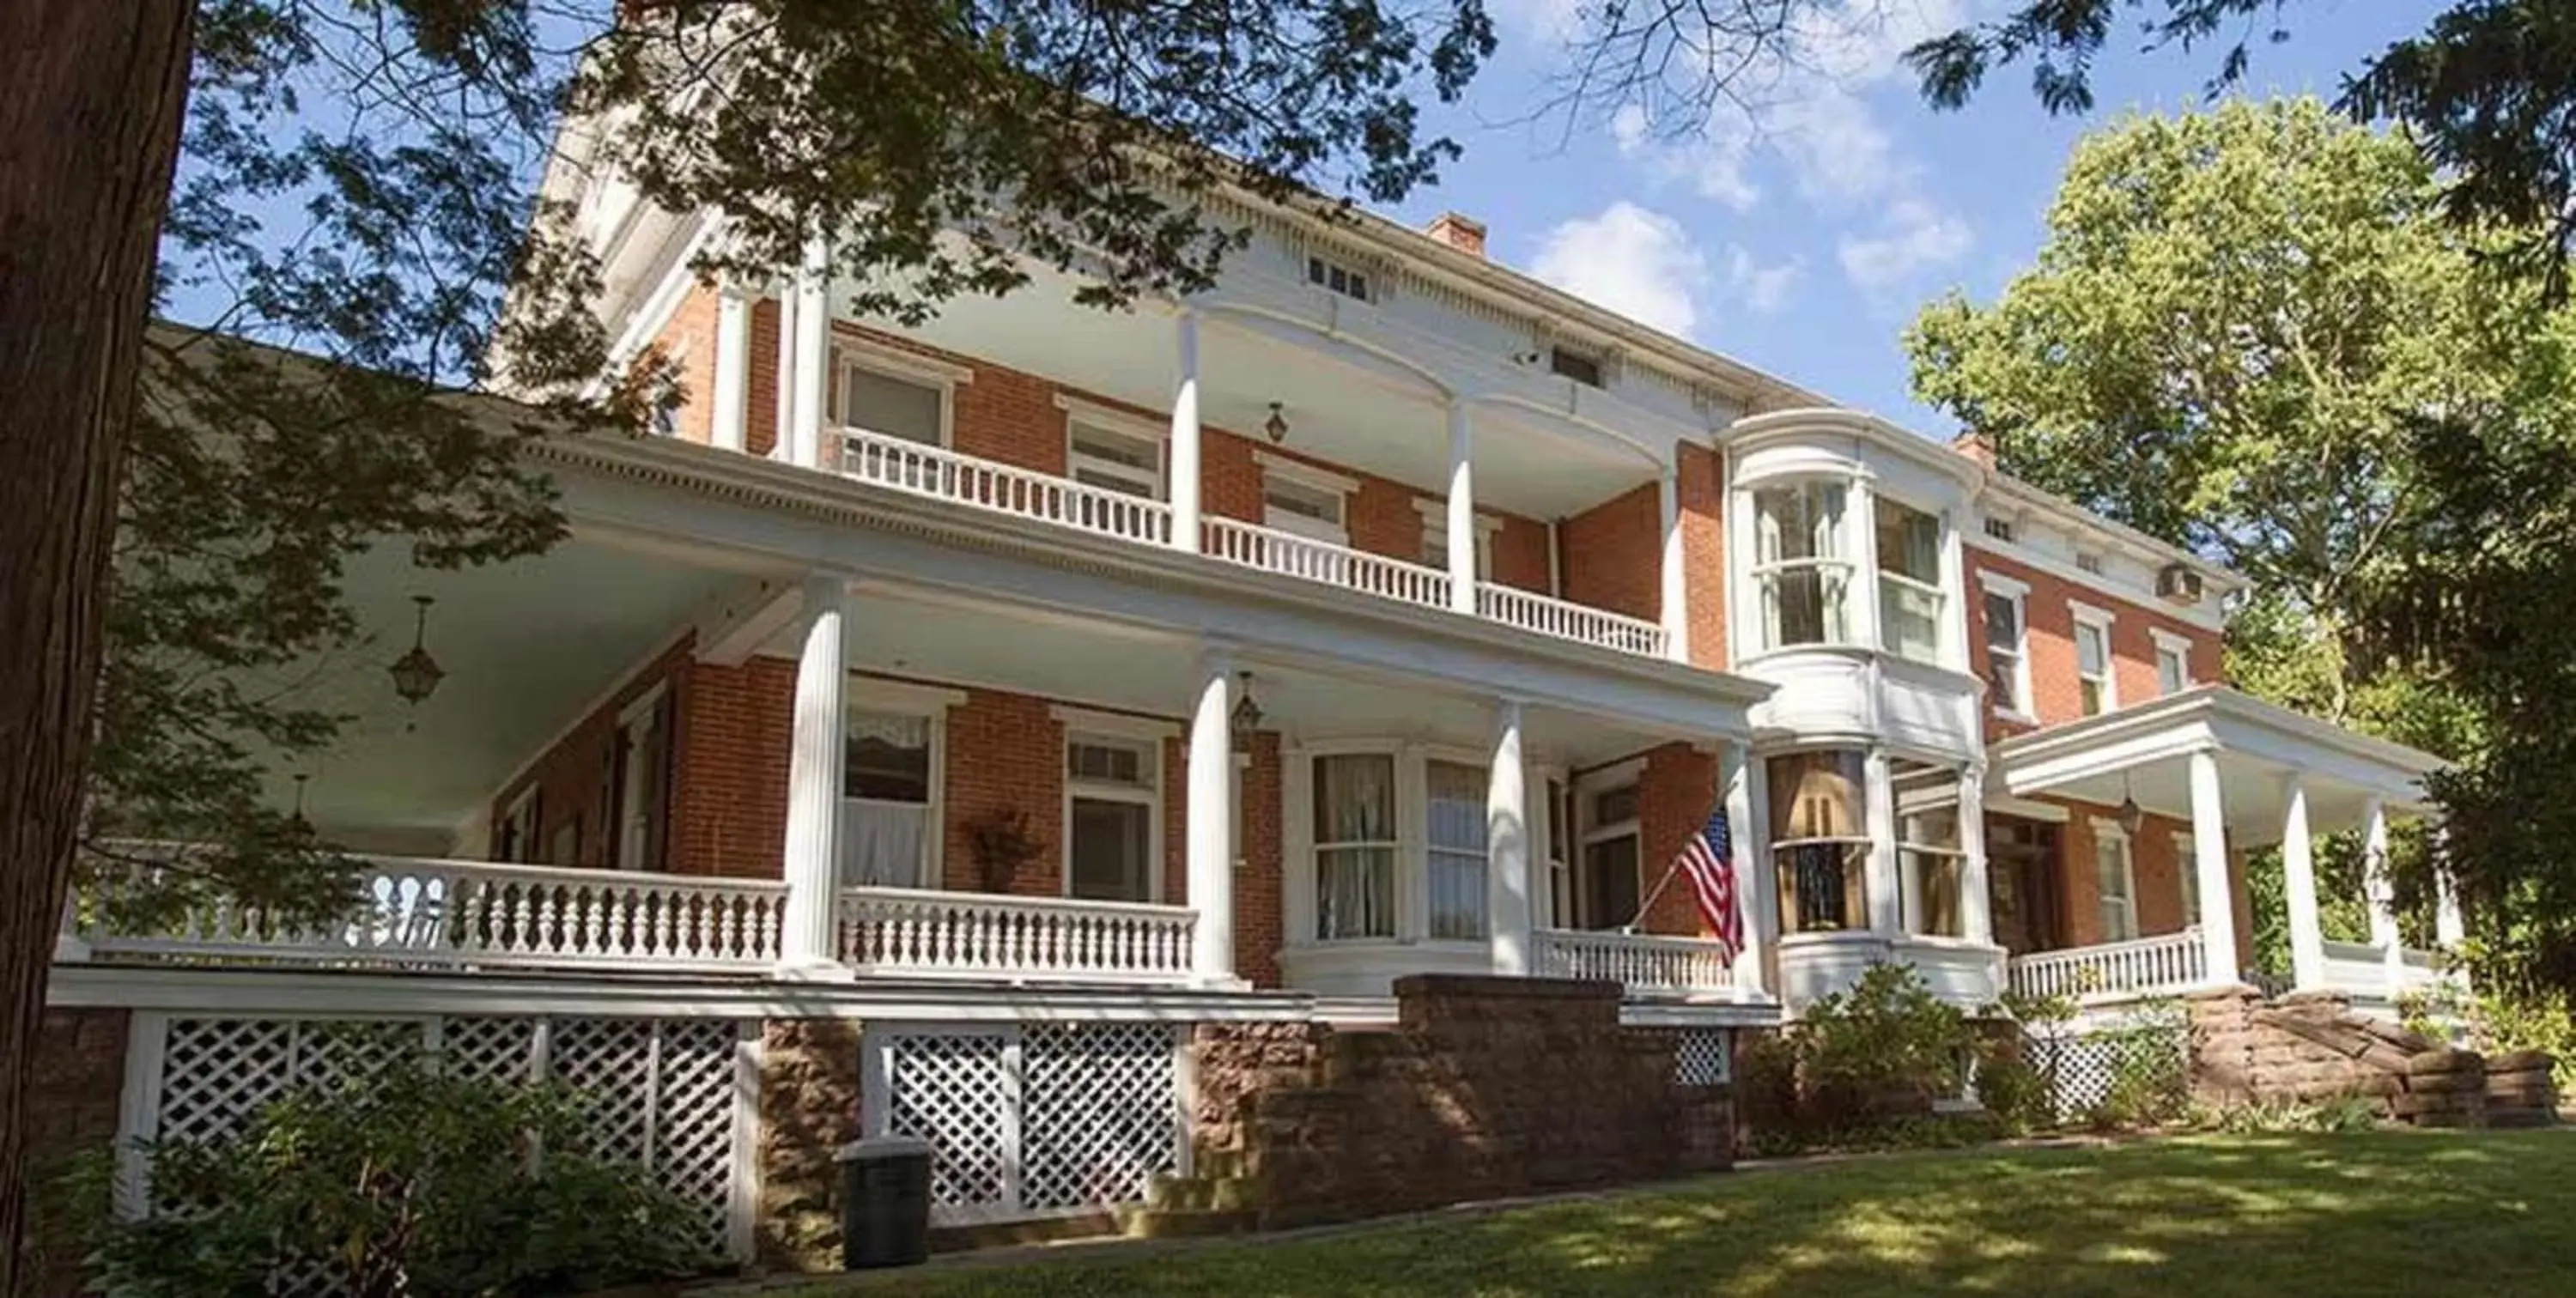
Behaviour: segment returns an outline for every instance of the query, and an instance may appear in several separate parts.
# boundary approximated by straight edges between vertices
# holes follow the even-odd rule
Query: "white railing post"
[[[840,816],[846,758],[844,708],[847,581],[836,575],[817,575],[804,582],[806,629],[796,675],[783,871],[787,894],[779,969],[786,976],[828,978],[847,974],[834,957],[834,907],[841,835]]]
[[[2303,779],[2295,771],[2285,778],[2282,789],[2284,811],[2281,850],[2285,880],[2285,893],[2294,986],[2301,990],[2314,990],[2325,986],[2324,953],[2306,793]]]
[[[1490,759],[1486,810],[1488,822],[1487,898],[1489,936],[1493,973],[1520,977],[1531,972],[1531,913],[1527,795],[1522,736],[1523,706],[1519,699],[1505,698],[1498,704],[1495,734]]]
[[[1198,313],[1185,307],[1176,316],[1176,351],[1177,373],[1171,416],[1169,461],[1172,522],[1171,546],[1186,552],[1198,552],[1201,547],[1203,468],[1198,383],[1199,342]]]
[[[1207,986],[1234,985],[1232,892],[1233,846],[1231,717],[1233,661],[1220,647],[1210,646],[1200,655],[1198,688],[1188,740],[1185,866],[1189,905],[1196,912],[1191,965],[1195,980]]]

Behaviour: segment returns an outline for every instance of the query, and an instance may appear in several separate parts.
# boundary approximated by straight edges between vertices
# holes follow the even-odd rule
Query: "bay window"
[[[1874,503],[1874,512],[1881,648],[1902,658],[1929,663],[1938,661],[1941,623],[1945,599],[1941,581],[1942,526],[1939,517],[1879,496]]]
[[[1429,898],[1428,935],[1436,939],[1483,939],[1487,930],[1487,773],[1483,768],[1436,760],[1427,764],[1428,808],[1427,870]]]
[[[1397,849],[1395,757],[1387,753],[1353,753],[1314,758],[1312,821],[1315,869],[1316,937],[1322,940],[1394,936]]]
[[[1778,881],[1782,933],[1826,932],[1868,928],[1866,864],[1871,848],[1867,827],[1865,761],[1860,751],[1839,749],[1793,753],[1774,757],[1767,762],[1773,859]]]
[[[1905,932],[1924,936],[1964,937],[1964,889],[1965,856],[1960,829],[1958,794],[1960,772],[1955,768],[1897,761],[1892,780],[1897,806],[1897,842]]]
[[[1752,575],[1759,596],[1764,648],[1775,649],[1799,645],[1848,643],[1849,637],[1846,607],[1851,567],[1843,534],[1847,488],[1838,481],[1807,481],[1753,490],[1757,545]]]

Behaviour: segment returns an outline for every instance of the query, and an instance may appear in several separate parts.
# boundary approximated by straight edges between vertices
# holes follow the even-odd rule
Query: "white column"
[[[1451,588],[1451,609],[1471,615],[1477,610],[1477,564],[1478,542],[1473,486],[1472,419],[1467,403],[1453,398],[1448,407],[1450,471],[1446,501],[1447,565]]]
[[[1176,318],[1177,381],[1172,402],[1169,455],[1170,497],[1173,532],[1170,541],[1175,548],[1192,553],[1200,549],[1203,481],[1198,382],[1199,324],[1197,312],[1184,308]]]
[[[1970,942],[1992,946],[1991,894],[1982,799],[1984,768],[1972,764],[1961,771],[1958,800],[1958,828],[1962,859],[1960,881],[1963,937]]]
[[[2281,846],[2294,985],[2299,990],[2319,989],[2325,985],[2324,958],[2307,799],[2302,777],[2293,772],[2283,784],[2284,815]],[[2203,909],[2205,916],[2212,908],[2205,899]],[[2213,894],[2224,901],[2226,893]]]
[[[796,281],[795,364],[791,426],[792,462],[808,468],[822,468],[826,463],[821,432],[827,403],[830,315],[826,295],[828,253],[820,238],[810,241]]]
[[[2202,905],[2202,932],[2209,980],[2220,985],[2238,982],[2240,973],[2233,895],[2229,879],[2223,799],[2215,753],[2203,749],[2188,755],[2188,775],[2194,849],[2194,869]]]
[[[2389,866],[2389,834],[2383,799],[2375,795],[2366,802],[2364,817],[2364,881],[2369,906],[2370,937],[2381,952],[2387,992],[2393,997],[2403,984],[2405,973],[2403,940],[2395,908],[2396,887]]]
[[[1891,765],[1885,749],[1873,747],[1866,755],[1864,768],[1866,824],[1872,845],[1867,861],[1867,895],[1870,929],[1885,937],[1903,933],[1906,898],[1895,845],[1896,827]]]
[[[1521,977],[1531,972],[1532,914],[1527,786],[1523,749],[1523,706],[1519,700],[1507,698],[1499,703],[1489,770],[1487,806],[1488,825],[1487,906],[1493,973]]]
[[[739,286],[729,281],[718,289],[714,369],[711,395],[710,443],[719,449],[741,452],[746,444],[748,378],[751,304]]]
[[[1766,838],[1760,818],[1762,768],[1742,740],[1726,743],[1719,752],[1719,792],[1727,812],[1737,908],[1743,939],[1734,959],[1734,983],[1740,989],[1759,992],[1764,986],[1764,950],[1776,927],[1776,920],[1766,919],[1768,902],[1772,895]]]
[[[795,278],[792,274],[781,286],[778,296],[778,346],[774,397],[773,443],[768,455],[773,460],[792,463],[798,341],[798,299]]]
[[[1876,649],[1885,642],[1882,632],[1873,491],[1869,479],[1856,477],[1848,487],[1842,535],[1853,565],[1848,595],[1849,639],[1858,644]]]
[[[836,902],[845,755],[844,717],[846,582],[837,576],[817,576],[807,579],[803,590],[806,624],[795,684],[783,877],[787,893],[781,933],[781,973],[790,976],[847,976],[836,958]]]
[[[2438,947],[2445,952],[2455,951],[2465,938],[2465,922],[2447,852],[2447,830],[2439,820],[2428,820],[2425,829],[2429,856],[2435,877],[2437,894],[2436,937]]]
[[[1667,638],[1667,656],[1676,661],[1688,661],[1687,585],[1679,506],[1677,469],[1667,465],[1658,478],[1658,494],[1660,537],[1659,599],[1660,619]]]
[[[1211,648],[1201,655],[1198,692],[1188,737],[1186,791],[1186,876],[1188,901],[1196,913],[1192,957],[1193,979],[1201,985],[1227,985],[1234,982],[1233,959],[1234,949],[1232,886],[1234,818],[1230,801],[1232,766],[1231,723],[1233,663],[1227,653]]]

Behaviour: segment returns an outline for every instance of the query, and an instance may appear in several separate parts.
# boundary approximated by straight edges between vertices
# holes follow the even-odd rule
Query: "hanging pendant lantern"
[[[1272,401],[1267,404],[1269,413],[1263,427],[1270,441],[1275,445],[1283,443],[1289,431],[1288,421],[1285,420],[1281,401]]]
[[[1241,670],[1238,674],[1238,699],[1230,714],[1230,734],[1234,749],[1248,752],[1264,716],[1263,712],[1253,698],[1250,672]]]
[[[305,812],[306,788],[310,773],[298,773],[293,776],[294,792],[292,809],[288,822],[288,828],[300,837],[310,838],[315,831]]]
[[[417,595],[413,597],[416,607],[415,642],[411,649],[389,667],[395,691],[406,703],[415,707],[434,694],[446,672],[425,649],[425,620],[434,597]]]
[[[2125,833],[2132,838],[2137,837],[2143,822],[2143,812],[2132,793],[2128,775],[2124,772],[2124,799],[2116,811],[2117,822]]]

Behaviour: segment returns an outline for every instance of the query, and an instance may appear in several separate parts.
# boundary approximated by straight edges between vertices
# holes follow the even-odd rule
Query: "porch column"
[[[2427,820],[2426,831],[2437,889],[2436,934],[2437,946],[2445,952],[2455,951],[2465,938],[2464,918],[2447,854],[2447,835],[2445,825],[2437,819]]]
[[[792,462],[807,468],[820,468],[835,457],[825,455],[822,431],[828,394],[828,366],[830,319],[826,290],[829,260],[827,247],[819,237],[809,240],[794,288],[796,302],[792,420]]]
[[[2202,933],[2208,980],[2216,984],[2233,984],[2241,978],[2232,891],[2229,878],[2223,798],[2215,752],[2206,749],[2193,752],[2188,756],[2188,778],[2193,837],[2195,877],[2202,902]]]
[[[2375,794],[2366,801],[2364,817],[2364,879],[2368,903],[2371,941],[2380,948],[2388,993],[2393,997],[2402,985],[2405,973],[2404,950],[2395,904],[2395,884],[2389,870],[2389,840],[2384,801]]]
[[[747,406],[751,302],[739,285],[728,279],[718,290],[714,370],[711,391],[710,443],[719,449],[741,452],[746,446]]]
[[[2283,783],[2284,811],[2282,853],[2294,986],[2303,991],[2325,986],[2324,958],[2306,793],[2302,777],[2294,772]],[[2229,895],[2223,890],[2214,894],[2204,892],[2204,898],[2215,897],[2225,903]],[[2213,910],[2207,899],[2202,907],[2205,917]]]
[[[1962,858],[1960,876],[1962,935],[1969,942],[1992,946],[1991,896],[1982,803],[1984,767],[1973,764],[1962,769],[1958,797],[1958,831]]]
[[[768,453],[770,459],[782,462],[793,462],[793,431],[796,409],[796,359],[799,344],[798,309],[799,296],[795,276],[791,274],[780,286],[778,294],[778,349],[775,361],[773,444]]]
[[[1193,980],[1202,985],[1225,985],[1234,982],[1232,873],[1233,861],[1231,686],[1234,668],[1230,655],[1213,646],[1202,653],[1186,758],[1186,879],[1188,900],[1195,913],[1192,959]]]
[[[1172,533],[1169,544],[1185,552],[1197,552],[1201,544],[1202,491],[1203,479],[1198,385],[1199,319],[1196,311],[1184,308],[1176,316],[1177,380],[1172,403],[1169,456]]]
[[[1666,656],[1676,662],[1689,660],[1686,574],[1680,523],[1677,469],[1667,464],[1658,478],[1658,493],[1660,537],[1659,598],[1660,621],[1666,636]]]
[[[1531,971],[1532,909],[1530,889],[1526,778],[1523,751],[1523,705],[1518,699],[1506,698],[1499,703],[1489,770],[1487,805],[1488,826],[1487,903],[1493,973],[1522,977]]]
[[[1736,906],[1743,937],[1733,964],[1734,985],[1749,992],[1765,989],[1764,952],[1776,931],[1777,921],[1771,910],[1775,902],[1764,817],[1763,769],[1745,741],[1737,740],[1724,744],[1719,751],[1719,795],[1727,812]]]
[[[835,936],[837,885],[846,750],[844,718],[846,583],[841,577],[817,575],[804,582],[806,621],[795,686],[783,875],[787,894],[781,932],[780,974],[793,977],[847,976],[837,959]]]
[[[1870,929],[1877,934],[1893,937],[1904,932],[1905,900],[1896,849],[1896,823],[1890,759],[1882,747],[1869,749],[1864,764],[1866,824],[1871,843],[1866,869]]]
[[[1465,401],[1453,398],[1448,404],[1447,421],[1449,439],[1450,473],[1446,500],[1447,568],[1450,579],[1450,605],[1453,611],[1473,615],[1477,608],[1477,566],[1478,540],[1473,488],[1471,411]]]

